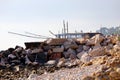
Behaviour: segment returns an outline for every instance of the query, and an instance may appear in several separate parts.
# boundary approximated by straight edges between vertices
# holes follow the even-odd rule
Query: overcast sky
[[[17,35],[9,34],[8,31],[10,31],[25,34],[25,31],[30,32],[37,34],[49,36],[53,36],[49,33],[49,29],[50,30],[55,33],[61,32],[63,25],[62,23],[64,19],[65,20],[69,22],[69,32],[74,32],[76,29],[79,33],[80,30],[86,31],[84,32],[94,31],[98,29],[102,26],[110,27],[115,26],[119,26],[120,24],[120,0],[0,0],[0,50],[9,48],[10,47],[15,47],[15,45],[19,45],[23,46],[24,44],[24,42],[31,41],[40,41],[40,39],[35,39],[23,37]]]

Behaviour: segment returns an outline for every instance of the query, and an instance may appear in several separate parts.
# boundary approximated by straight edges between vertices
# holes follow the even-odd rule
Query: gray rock
[[[91,56],[89,55],[87,54],[89,53],[84,53],[81,57],[81,59],[80,60],[85,63],[89,62],[91,60]]]
[[[80,44],[76,50],[78,54],[79,53],[83,51],[83,46],[81,45]]]
[[[77,56],[80,60],[81,58],[81,56],[85,53],[87,52],[83,51],[79,53],[78,52]]]
[[[84,51],[88,51],[90,48],[90,46],[84,45],[83,48]]]

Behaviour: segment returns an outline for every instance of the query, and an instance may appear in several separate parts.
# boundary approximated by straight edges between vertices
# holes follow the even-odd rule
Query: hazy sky
[[[49,32],[49,30],[53,31],[54,33],[58,33],[59,30],[60,32],[63,26],[62,21],[64,20],[63,19],[69,22],[69,30],[70,32],[74,32],[75,30],[79,31],[82,30],[86,32],[93,31],[100,28],[102,26],[110,27],[115,26],[119,26],[120,24],[120,0],[0,0],[0,50],[9,48],[10,47],[15,47],[15,45],[19,45],[23,46],[24,44],[24,42],[31,41],[40,41],[40,39],[35,39],[18,36],[19,35],[8,34],[8,31],[11,31],[19,33],[25,34],[24,32],[26,31],[42,35],[51,36],[52,36]]]

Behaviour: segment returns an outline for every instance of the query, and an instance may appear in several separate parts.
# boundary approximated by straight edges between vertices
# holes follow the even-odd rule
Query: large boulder
[[[75,41],[76,40],[69,39],[71,40],[69,40],[65,42],[64,43],[63,45],[65,49],[70,49],[68,48],[77,49],[78,47],[78,46]]]
[[[97,48],[96,48],[90,51],[88,54],[93,57],[100,56],[102,56],[106,54],[104,47],[99,47]]]
[[[95,45],[95,39],[88,39],[86,43],[86,45]]]
[[[91,46],[85,45],[83,45],[83,50],[85,51],[89,51],[90,47]]]
[[[32,52],[33,53],[38,53],[43,52],[43,49],[39,48],[35,48],[37,49],[33,49]]]
[[[67,42],[63,42],[65,43],[63,44],[65,48],[66,49],[70,48],[71,42],[72,41],[65,41]]]
[[[69,48],[68,50],[63,52],[64,57],[67,59],[69,58],[70,59],[76,59],[77,58],[77,54],[76,50]]]
[[[81,59],[80,60],[85,63],[89,62],[90,61],[92,57],[89,55],[87,54],[89,53],[84,53],[81,57]]]
[[[63,54],[65,58],[69,58],[70,54],[67,52],[63,52]]]
[[[78,52],[77,56],[80,60],[81,58],[81,56],[85,53],[87,52],[83,51],[79,53]]]
[[[55,47],[57,48],[53,48],[53,52],[63,52],[64,50],[64,48]]]
[[[100,43],[104,40],[104,37],[102,35],[98,34],[89,39],[88,40],[86,44],[87,45],[94,45]]]
[[[104,37],[102,35],[98,34],[93,37],[94,39],[95,37],[95,44],[100,43],[104,40]]]
[[[76,58],[76,51],[73,49],[69,48],[67,52],[69,54],[69,58],[73,59]]]
[[[83,45],[79,45],[77,49],[76,48],[77,53],[79,53],[83,51]]]
[[[87,41],[88,40],[84,38],[80,38],[76,40],[81,44],[85,44]]]

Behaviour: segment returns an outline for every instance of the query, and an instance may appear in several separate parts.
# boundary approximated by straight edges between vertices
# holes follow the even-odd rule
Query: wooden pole
[[[65,21],[63,19],[63,24],[64,34],[64,38],[66,38],[66,32],[65,25]]]
[[[68,32],[68,20],[66,25],[67,27],[67,34]]]

